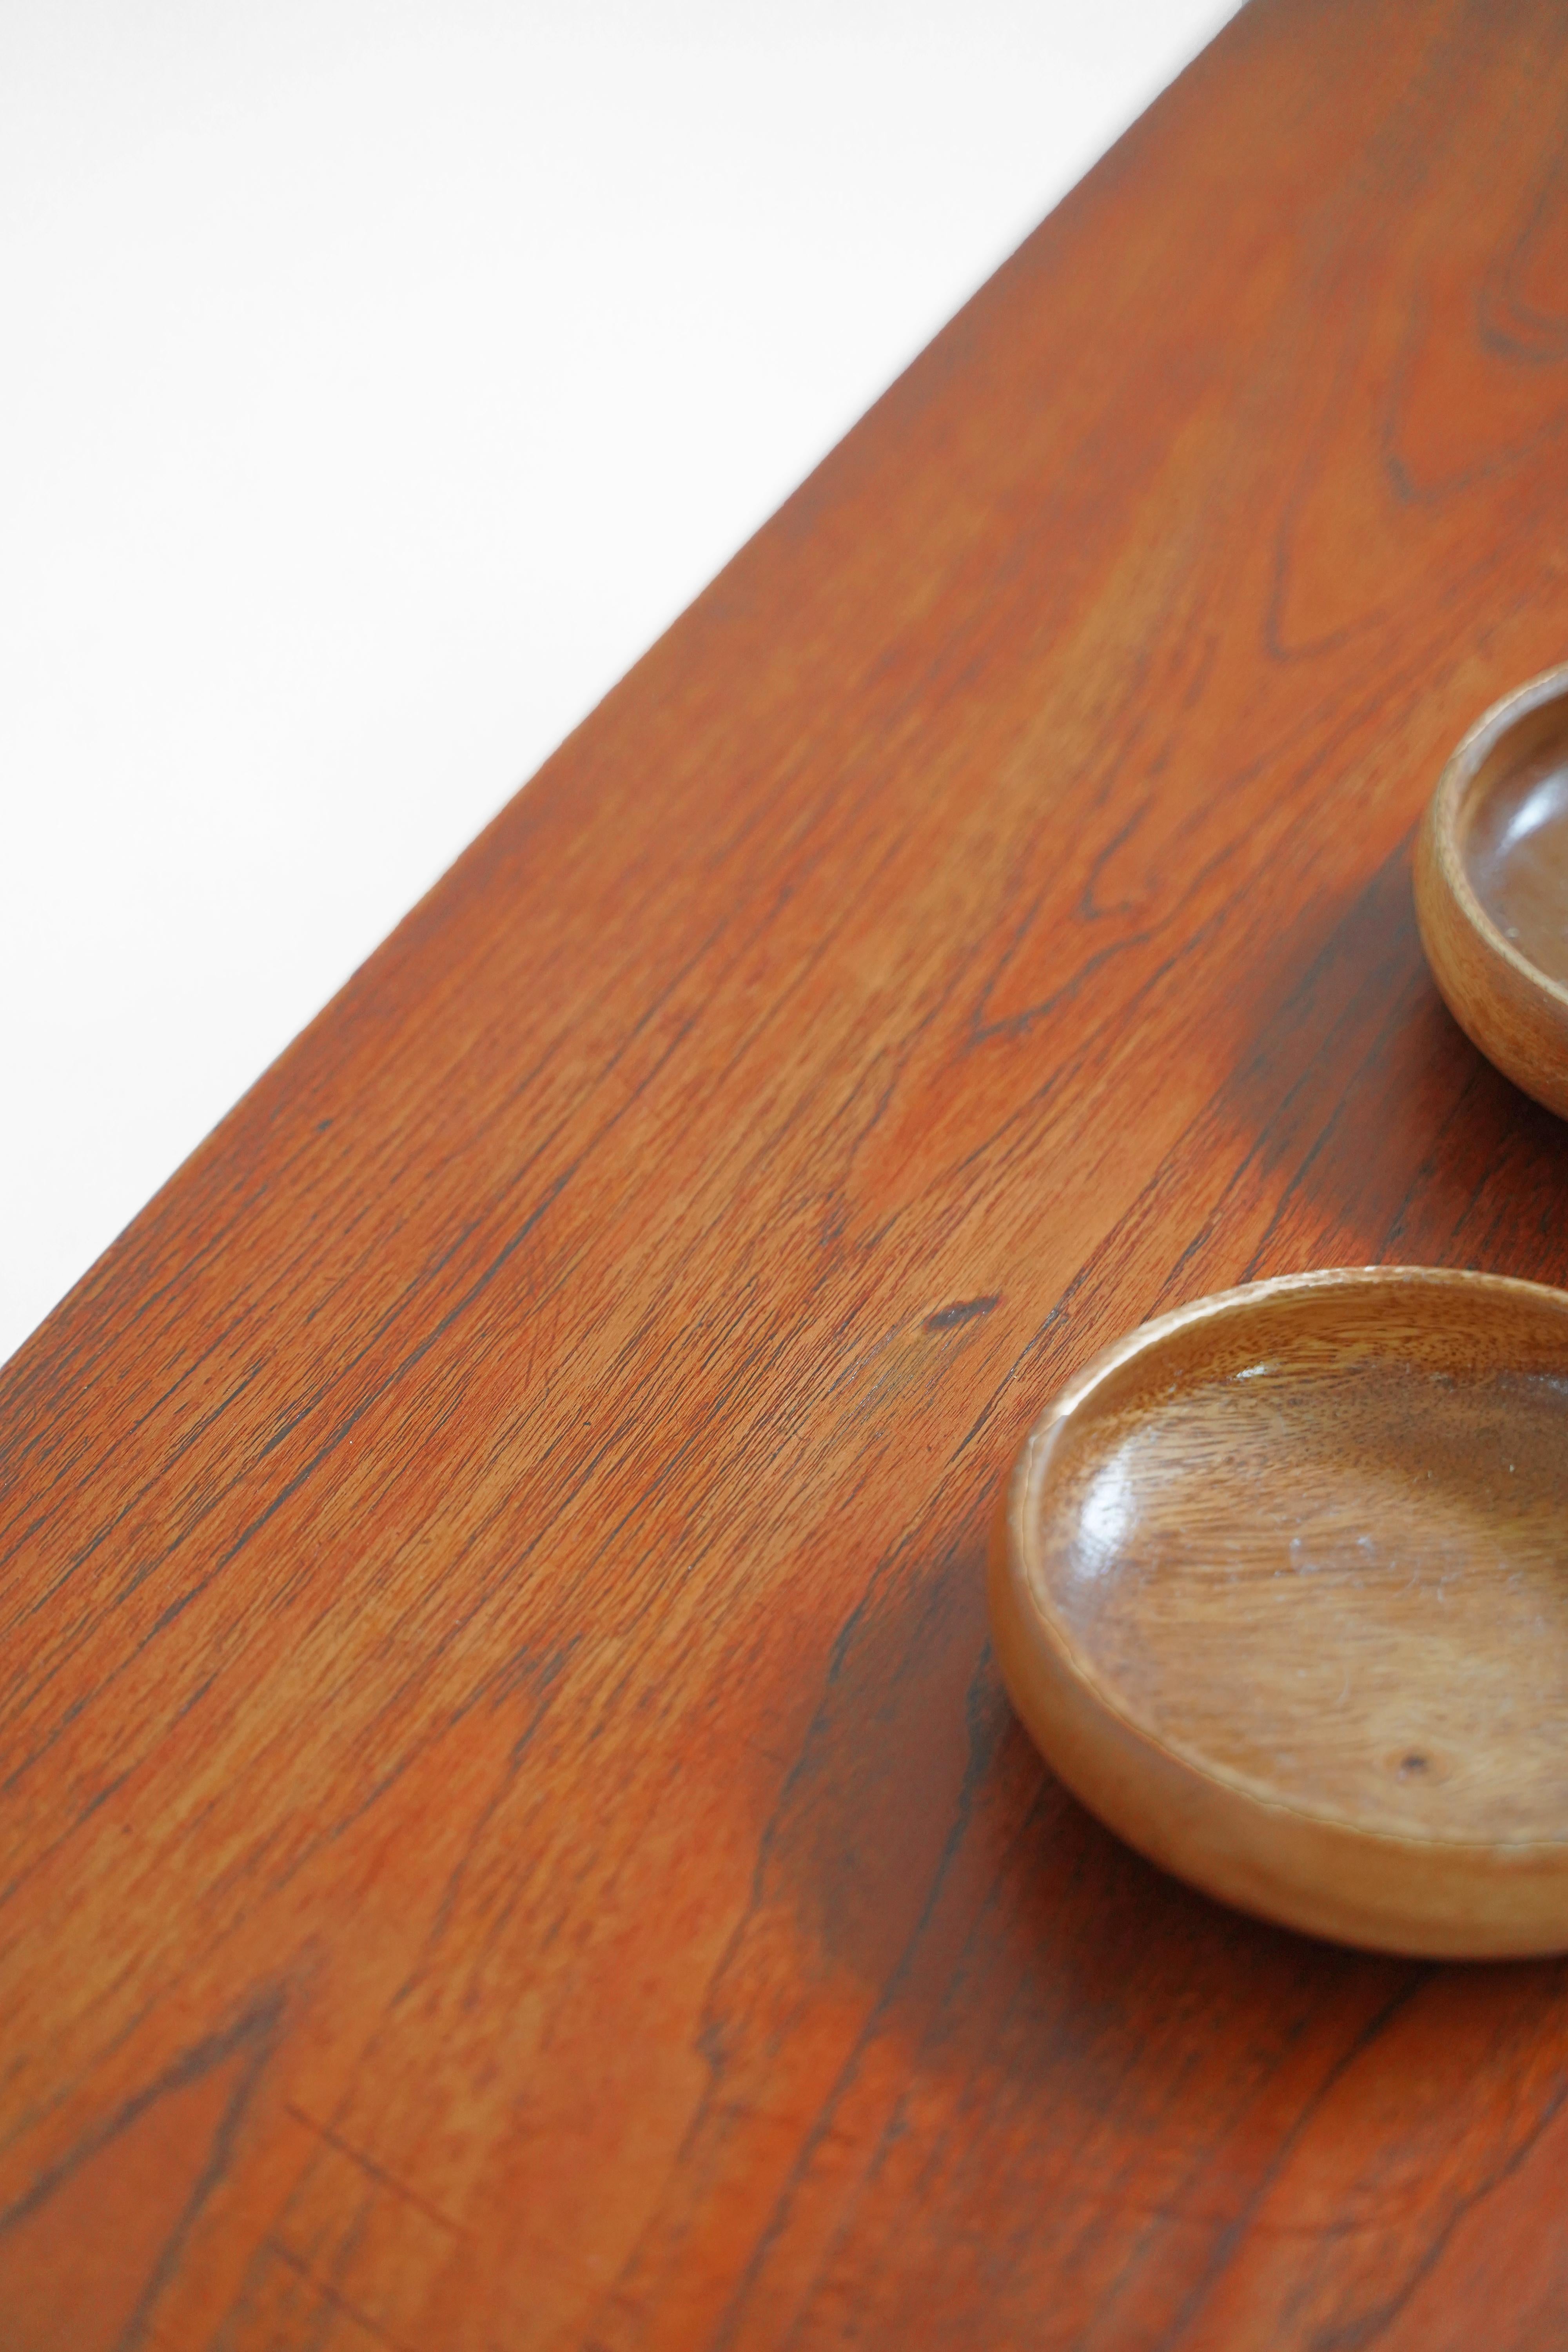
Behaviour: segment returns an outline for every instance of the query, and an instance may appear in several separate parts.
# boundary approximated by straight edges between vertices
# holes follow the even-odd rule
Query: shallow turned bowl
[[[1568,666],[1541,676],[1493,707],[1462,741],[1445,768],[1426,813],[1416,853],[1415,906],[1424,946],[1444,999],[1472,1041],[1514,1082],[1559,1115],[1568,1116]]]
[[[1388,1267],[1265,1281],[1205,1299],[1136,1330],[1095,1359],[1027,1437],[997,1521],[991,1567],[991,1612],[998,1656],[1015,1705],[1047,1760],[1085,1803],[1143,1853],[1216,1896],[1268,1919],[1370,1948],[1422,1956],[1493,1958],[1568,1949],[1568,1295],[1501,1276]]]

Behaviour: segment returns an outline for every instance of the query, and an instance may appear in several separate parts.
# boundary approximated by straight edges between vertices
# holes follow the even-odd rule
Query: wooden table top
[[[1124,1851],[1047,1777],[1000,1693],[983,1620],[986,1517],[1025,1425],[1089,1350],[1160,1307],[1259,1273],[1390,1258],[1568,1278],[1568,1132],[1494,1075],[1444,1014],[1421,963],[1410,905],[1410,836],[1446,751],[1489,698],[1564,653],[1568,17],[1559,7],[1258,0],[1029,241],[480,839],[131,1228],[4,1374],[5,1783],[0,2053],[0,2338],[10,2352],[701,2347],[1330,2347],[1500,2352],[1568,2341],[1568,2007],[1558,1965],[1433,1969],[1314,1945],[1212,1906]]]

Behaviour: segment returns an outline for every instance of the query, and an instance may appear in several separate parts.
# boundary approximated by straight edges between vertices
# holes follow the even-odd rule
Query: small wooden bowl
[[[1568,1949],[1568,1294],[1502,1277],[1419,1268],[1367,1268],[1273,1279],[1205,1299],[1143,1327],[1105,1350],[1071,1382],[1026,1441],[995,1527],[989,1592],[995,1648],[1013,1702],[1049,1764],[1085,1803],[1142,1853],[1213,1895],[1265,1918],[1372,1948],[1431,1957],[1500,1958]]]
[[[1568,666],[1543,674],[1492,707],[1463,740],[1446,766],[1425,816],[1415,859],[1415,901],[1422,940],[1437,985],[1457,1020],[1479,1048],[1522,1089],[1561,1116],[1568,1116]]]

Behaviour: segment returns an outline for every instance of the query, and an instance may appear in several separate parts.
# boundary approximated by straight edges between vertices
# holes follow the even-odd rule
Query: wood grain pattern
[[[1430,1958],[1516,1958],[1568,1950],[1568,1292],[1473,1271],[1393,1266],[1279,1276],[1194,1302],[1111,1342],[1057,1398],[1027,1437],[993,1529],[990,1611],[998,1664],[1022,1718],[1065,1783],[1142,1853],[1259,1917],[1380,1951]]]
[[[1568,1116],[1568,668],[1559,667],[1503,698],[1468,734],[1446,766],[1421,824],[1415,858],[1416,917],[1424,947],[1445,1001],[1468,1034],[1508,1076],[1559,1116]]]
[[[1411,914],[1410,836],[1447,749],[1495,695],[1561,653],[1568,562],[1558,529],[1568,412],[1568,16],[1550,5],[1255,4],[1038,231],[415,911],[15,1360],[0,1381],[5,1659],[0,2300],[14,2352],[155,2347],[1336,2347],[1510,2352],[1568,2332],[1568,2251],[1557,2221],[1568,2134],[1568,2004],[1554,1964],[1447,1970],[1356,1956],[1256,1926],[1179,1888],[1105,1834],[1042,1769],[1006,1704],[984,1633],[984,1547],[998,1482],[1040,1404],[1113,1332],[1247,1276],[1387,1258],[1568,1276],[1568,1133],[1477,1055],[1436,998]]]

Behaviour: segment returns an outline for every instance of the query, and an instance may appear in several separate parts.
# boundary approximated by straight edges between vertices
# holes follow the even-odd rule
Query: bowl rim
[[[1542,672],[1492,703],[1465,734],[1445,762],[1432,799],[1432,835],[1440,869],[1450,893],[1469,926],[1526,983],[1568,1014],[1568,985],[1554,979],[1509,940],[1487,911],[1475,890],[1458,845],[1458,820],[1464,797],[1484,759],[1510,729],[1531,711],[1555,699],[1568,700],[1568,662]]]
[[[1350,1293],[1389,1287],[1476,1287],[1527,1298],[1548,1299],[1568,1311],[1568,1289],[1528,1278],[1473,1268],[1391,1262],[1342,1265],[1258,1278],[1201,1296],[1136,1326],[1101,1348],[1067,1382],[1029,1428],[1025,1446],[1078,1410],[1098,1386],[1126,1363],[1181,1330],[1223,1319],[1246,1306],[1264,1304],[1275,1297],[1341,1290]]]

